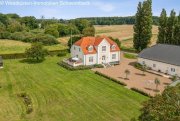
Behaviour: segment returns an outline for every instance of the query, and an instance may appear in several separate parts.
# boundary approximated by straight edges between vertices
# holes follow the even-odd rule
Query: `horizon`
[[[121,1],[115,0],[110,1],[94,0],[53,0],[55,1],[49,0],[38,0],[40,1],[34,0],[13,0],[15,1],[9,0],[0,0],[0,13],[7,14],[11,13],[15,13],[22,17],[25,16],[33,16],[39,19],[43,16],[47,19],[52,19],[53,17],[57,19],[66,19],[66,20],[79,18],[100,17],[124,17],[133,16],[135,15],[137,10],[138,2],[142,2],[144,0],[119,0]],[[180,8],[179,10],[180,1],[176,0],[157,0],[159,1],[152,0],[152,8],[153,16],[160,16],[160,14],[163,8],[167,10],[167,15],[169,16],[171,10],[174,9],[177,15],[179,14]],[[48,3],[52,3],[50,4],[45,4],[45,2]],[[11,1],[15,3],[12,5]],[[33,2],[37,2],[34,5]],[[20,2],[18,3],[14,4],[16,3],[14,2]],[[59,3],[60,4],[56,4],[54,3]],[[26,5],[24,5],[25,3],[26,2]]]

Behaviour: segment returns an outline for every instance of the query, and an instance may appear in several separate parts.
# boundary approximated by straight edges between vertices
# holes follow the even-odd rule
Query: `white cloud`
[[[113,4],[100,2],[94,2],[93,5],[99,9],[105,12],[110,12],[114,10],[115,8],[115,6]]]

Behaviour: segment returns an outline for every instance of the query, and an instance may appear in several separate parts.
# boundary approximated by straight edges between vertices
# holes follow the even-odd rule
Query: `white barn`
[[[153,70],[167,74],[172,75],[178,75],[180,78],[180,46],[172,45],[162,44],[158,44],[143,50],[138,56],[138,62],[143,65],[145,65]]]
[[[77,58],[77,60],[80,60],[81,64],[84,65],[89,65],[100,64],[104,63],[119,64],[120,60],[120,49],[115,42],[110,39],[107,37],[82,37],[81,39],[73,44],[71,48],[71,57],[73,58]]]

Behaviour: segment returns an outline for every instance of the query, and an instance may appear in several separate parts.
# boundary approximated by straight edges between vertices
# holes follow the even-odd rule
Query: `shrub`
[[[62,61],[58,63],[59,65],[67,69],[72,71],[79,70],[86,70],[94,68],[102,68],[104,67],[99,65],[99,64],[87,66],[83,65],[78,66],[74,67]]]
[[[134,87],[133,87],[130,89],[141,94],[145,96],[152,97],[151,95],[141,90]]]
[[[9,39],[11,35],[12,34],[6,31],[2,31],[1,33],[0,31],[0,39]]]
[[[57,56],[61,57],[66,56],[67,52],[65,51],[61,51],[59,52],[58,52]]]
[[[125,83],[113,78],[101,73],[97,71],[94,73],[97,74],[105,78],[117,83],[123,86],[127,86],[127,84],[125,84]]]

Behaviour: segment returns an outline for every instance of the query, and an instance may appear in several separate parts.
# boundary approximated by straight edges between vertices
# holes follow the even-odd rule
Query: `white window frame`
[[[102,46],[102,52],[105,52],[106,50],[106,46]]]
[[[116,59],[116,54],[112,54],[112,59]]]
[[[89,58],[89,62],[93,62],[94,60],[93,56],[90,56]]]

